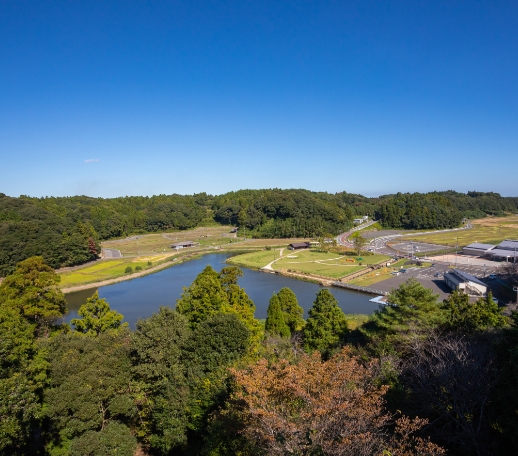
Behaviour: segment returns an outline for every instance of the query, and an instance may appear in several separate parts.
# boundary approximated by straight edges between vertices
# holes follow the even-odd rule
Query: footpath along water
[[[80,306],[85,303],[86,299],[98,291],[101,298],[105,298],[112,308],[124,315],[125,319],[133,329],[138,318],[147,318],[157,311],[160,306],[176,306],[176,300],[180,298],[184,287],[189,286],[200,272],[209,264],[218,272],[225,266],[225,260],[231,255],[223,254],[210,254],[195,260],[189,261],[146,276],[98,288],[89,289],[67,294],[68,312],[64,320],[68,322],[73,318],[77,318],[77,313]],[[282,287],[288,287],[293,290],[305,312],[305,317],[315,298],[316,293],[321,289],[319,285],[273,274],[264,273],[243,268],[244,275],[239,280],[239,285],[243,287],[256,306],[256,318],[265,319],[269,300],[274,292],[278,292]],[[332,287],[330,290],[336,298],[345,313],[354,314],[371,314],[378,309],[378,304],[370,302],[371,295],[356,292]]]

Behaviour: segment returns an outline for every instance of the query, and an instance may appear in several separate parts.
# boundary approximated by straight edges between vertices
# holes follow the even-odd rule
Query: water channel
[[[184,286],[189,286],[200,272],[209,264],[217,271],[225,266],[225,260],[231,255],[223,254],[209,254],[198,259],[186,262],[143,277],[97,288],[93,288],[72,293],[66,295],[68,310],[65,321],[76,318],[79,307],[85,303],[86,299],[98,291],[101,298],[105,298],[112,308],[124,315],[125,319],[133,329],[138,318],[146,318],[158,311],[159,306],[168,306],[175,307],[177,299],[181,296]],[[289,287],[297,296],[300,305],[304,308],[306,318],[308,309],[312,306],[316,294],[321,287],[315,284],[273,274],[269,274],[253,270],[243,269],[244,275],[239,280],[239,285],[243,287],[256,306],[256,318],[261,319],[266,318],[267,307],[272,294],[284,287]],[[354,314],[370,314],[378,309],[378,304],[368,302],[373,296],[348,290],[331,287],[330,290],[336,298],[345,313]]]

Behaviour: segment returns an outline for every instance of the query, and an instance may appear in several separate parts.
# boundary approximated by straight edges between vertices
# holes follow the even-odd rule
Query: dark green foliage
[[[288,326],[292,334],[297,331],[299,331],[303,328],[305,323],[303,318],[304,312],[303,308],[298,303],[295,293],[288,287],[283,287],[277,294],[286,325]]]
[[[105,333],[95,337],[83,337],[73,333],[63,334],[51,340],[48,345],[51,381],[45,395],[47,405],[48,415],[52,422],[55,441],[65,444],[80,445],[84,441],[90,442],[95,440],[89,432],[96,432],[104,431],[110,423],[130,424],[136,416],[136,409],[131,390],[131,366],[129,357],[130,335],[123,331],[115,333]]]
[[[38,328],[46,327],[64,314],[66,306],[64,295],[58,287],[59,277],[50,266],[45,263],[42,257],[31,257],[17,264],[16,271],[5,279],[0,286],[0,301],[3,305],[16,308],[20,311],[21,315],[30,321],[36,323]]]
[[[270,335],[275,336],[285,337],[289,338],[291,335],[290,328],[286,323],[279,298],[276,294],[273,294],[272,298],[270,299],[269,304],[267,311],[267,317],[265,325],[265,331],[269,333]]]
[[[490,291],[486,297],[479,298],[476,302],[470,303],[469,296],[456,289],[443,303],[443,309],[447,312],[446,325],[450,330],[467,332],[482,331],[494,327],[502,327],[507,323],[507,319],[502,315],[502,311],[492,299],[492,295]]]
[[[126,274],[131,273],[133,272],[133,268],[131,266],[127,266],[125,269],[125,271],[124,271]]]
[[[47,210],[26,197],[14,198],[0,195],[0,276],[4,276],[14,270],[16,263],[33,256],[43,256],[46,262],[54,268],[82,263],[96,258],[98,249],[96,242],[97,236],[91,225],[80,223],[78,218],[69,217],[66,213],[58,213]],[[89,244],[89,238],[93,239]]]
[[[197,277],[193,283],[187,288],[185,288],[181,298],[177,302],[177,311],[186,316],[189,321],[192,328],[194,328],[201,322],[211,317],[217,313],[223,311],[228,302],[227,295],[221,283],[219,275],[209,264]]]
[[[172,448],[185,444],[188,421],[189,388],[186,378],[186,370],[182,358],[185,346],[191,335],[187,319],[175,311],[167,307],[161,307],[157,313],[145,320],[140,320],[132,339],[131,357],[133,366],[132,370],[135,383],[134,387],[138,390],[137,398],[139,412],[138,435],[155,450],[166,455]]]
[[[347,323],[346,316],[340,308],[336,299],[327,288],[323,288],[318,293],[312,307],[308,312],[309,316],[303,331],[304,339],[304,347],[306,351],[311,352],[318,349],[323,354],[328,355],[333,349],[337,348],[344,339],[347,331]]]
[[[390,293],[387,299],[387,303],[372,315],[368,323],[359,330],[371,339],[388,341],[392,344],[397,344],[404,341],[415,334],[443,324],[445,320],[446,314],[437,301],[438,297],[432,290],[424,287],[414,278],[408,280]]]
[[[86,303],[79,308],[78,315],[82,318],[72,319],[71,323],[77,331],[90,336],[96,336],[104,332],[111,330],[116,330],[121,327],[128,327],[127,323],[121,324],[123,319],[123,315],[114,310],[111,310],[108,302],[104,299],[99,299],[97,291],[92,297],[88,298]]]
[[[126,425],[116,422],[110,422],[100,431],[88,431],[73,441],[70,448],[70,456],[111,456],[115,454],[122,456],[134,456],[137,445],[137,439],[131,434],[130,430]]]
[[[47,380],[46,375],[47,364],[42,353],[38,351],[34,334],[35,330],[34,326],[21,316],[18,309],[4,306],[0,304],[0,454],[27,454],[32,435],[37,428],[43,415],[42,404],[43,389]]]

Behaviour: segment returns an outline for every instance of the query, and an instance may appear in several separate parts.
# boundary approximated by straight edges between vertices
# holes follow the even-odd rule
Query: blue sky
[[[50,2],[6,0],[0,2],[0,192],[13,196],[68,196],[78,194],[103,197],[204,192],[215,194],[246,188],[299,188],[332,192],[345,191],[373,196],[399,191],[466,190],[493,191],[517,197],[518,137],[518,2],[514,1],[224,1],[76,1]]]

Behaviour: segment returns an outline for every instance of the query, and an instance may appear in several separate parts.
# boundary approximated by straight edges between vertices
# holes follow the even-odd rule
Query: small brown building
[[[288,249],[290,250],[307,249],[310,247],[310,243],[308,242],[299,242],[297,243],[293,243],[289,244]]]

